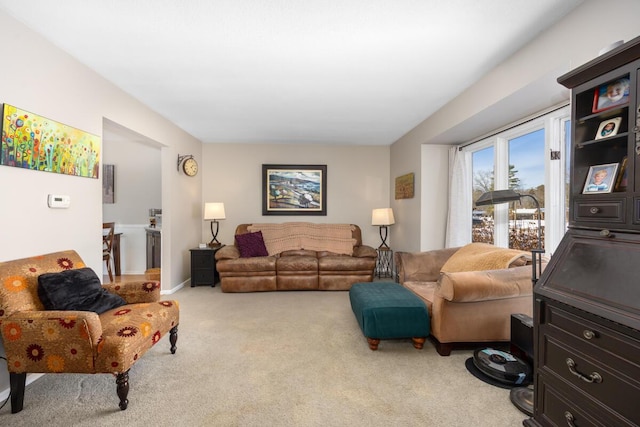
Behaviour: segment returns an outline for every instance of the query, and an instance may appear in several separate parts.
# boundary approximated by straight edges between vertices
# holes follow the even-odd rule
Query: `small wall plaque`
[[[414,197],[414,173],[410,173],[405,175],[400,176],[395,179],[395,200],[401,199],[412,198]]]

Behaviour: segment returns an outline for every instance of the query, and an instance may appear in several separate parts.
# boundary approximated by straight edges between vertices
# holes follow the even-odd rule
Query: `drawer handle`
[[[576,370],[576,364],[574,360],[570,358],[566,358],[566,363],[570,372],[571,373],[587,383],[601,383],[603,379],[600,373],[594,372],[587,376],[581,373]]]
[[[583,337],[588,340],[590,340],[596,337],[596,333],[594,331],[590,330],[584,330],[583,333]]]
[[[599,212],[599,208],[595,207],[591,207],[590,209],[590,213],[593,214],[597,214]]]
[[[574,427],[576,426],[574,422],[575,420],[575,418],[571,412],[567,411],[565,411],[564,415],[567,422],[567,425],[570,427]]]

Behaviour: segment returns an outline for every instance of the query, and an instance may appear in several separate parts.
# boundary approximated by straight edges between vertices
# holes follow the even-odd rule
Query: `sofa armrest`
[[[103,284],[102,286],[110,292],[120,296],[129,304],[155,302],[160,301],[161,297],[160,291],[161,286],[159,281],[146,280],[148,281],[134,281],[118,283]]]
[[[359,246],[355,246],[353,249],[353,257],[364,258],[377,258],[377,251],[373,248],[369,246],[365,245],[361,245]]]
[[[236,246],[232,245],[227,245],[218,250],[215,255],[215,259],[218,260],[232,259],[236,259],[240,258],[240,253]]]
[[[444,299],[453,302],[472,302],[510,298],[532,294],[532,266],[521,266],[517,267],[497,270],[445,273],[441,273],[436,293]]]
[[[407,281],[424,282],[436,282],[439,277],[441,268],[445,263],[459,248],[448,248],[422,252],[395,252],[394,259],[398,276],[398,281],[402,284]]]

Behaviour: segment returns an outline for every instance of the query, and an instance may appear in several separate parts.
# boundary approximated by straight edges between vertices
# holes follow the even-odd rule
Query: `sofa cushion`
[[[452,302],[472,302],[503,299],[532,295],[531,270],[529,266],[520,266],[514,268],[482,271],[442,273],[437,290],[441,297]]]
[[[441,272],[453,272],[476,271],[493,270],[525,265],[531,259],[529,253],[524,251],[498,247],[491,244],[475,242],[465,245],[453,254],[445,263],[441,268]]]
[[[38,295],[46,310],[68,310],[91,311],[99,314],[126,304],[125,300],[119,296],[111,293],[102,287],[99,279],[93,270],[85,267],[85,268],[67,270],[61,272],[41,274],[38,278]]]
[[[241,258],[268,256],[268,254],[261,231],[257,231],[238,235],[235,236],[236,245],[240,253]]]
[[[285,257],[279,257],[276,261],[276,266],[277,274],[313,274],[317,276],[318,272],[318,259],[314,256],[289,256]]]

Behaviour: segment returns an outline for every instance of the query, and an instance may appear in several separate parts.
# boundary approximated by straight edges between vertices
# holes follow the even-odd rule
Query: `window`
[[[464,147],[471,155],[471,181],[473,203],[472,222],[472,241],[492,243],[498,246],[529,250],[536,248],[538,243],[538,229],[540,225],[541,245],[549,255],[560,242],[568,223],[568,177],[570,136],[569,107],[562,107]],[[515,202],[475,207],[475,201],[486,191],[510,189],[527,196]],[[536,200],[541,208],[538,212]]]

